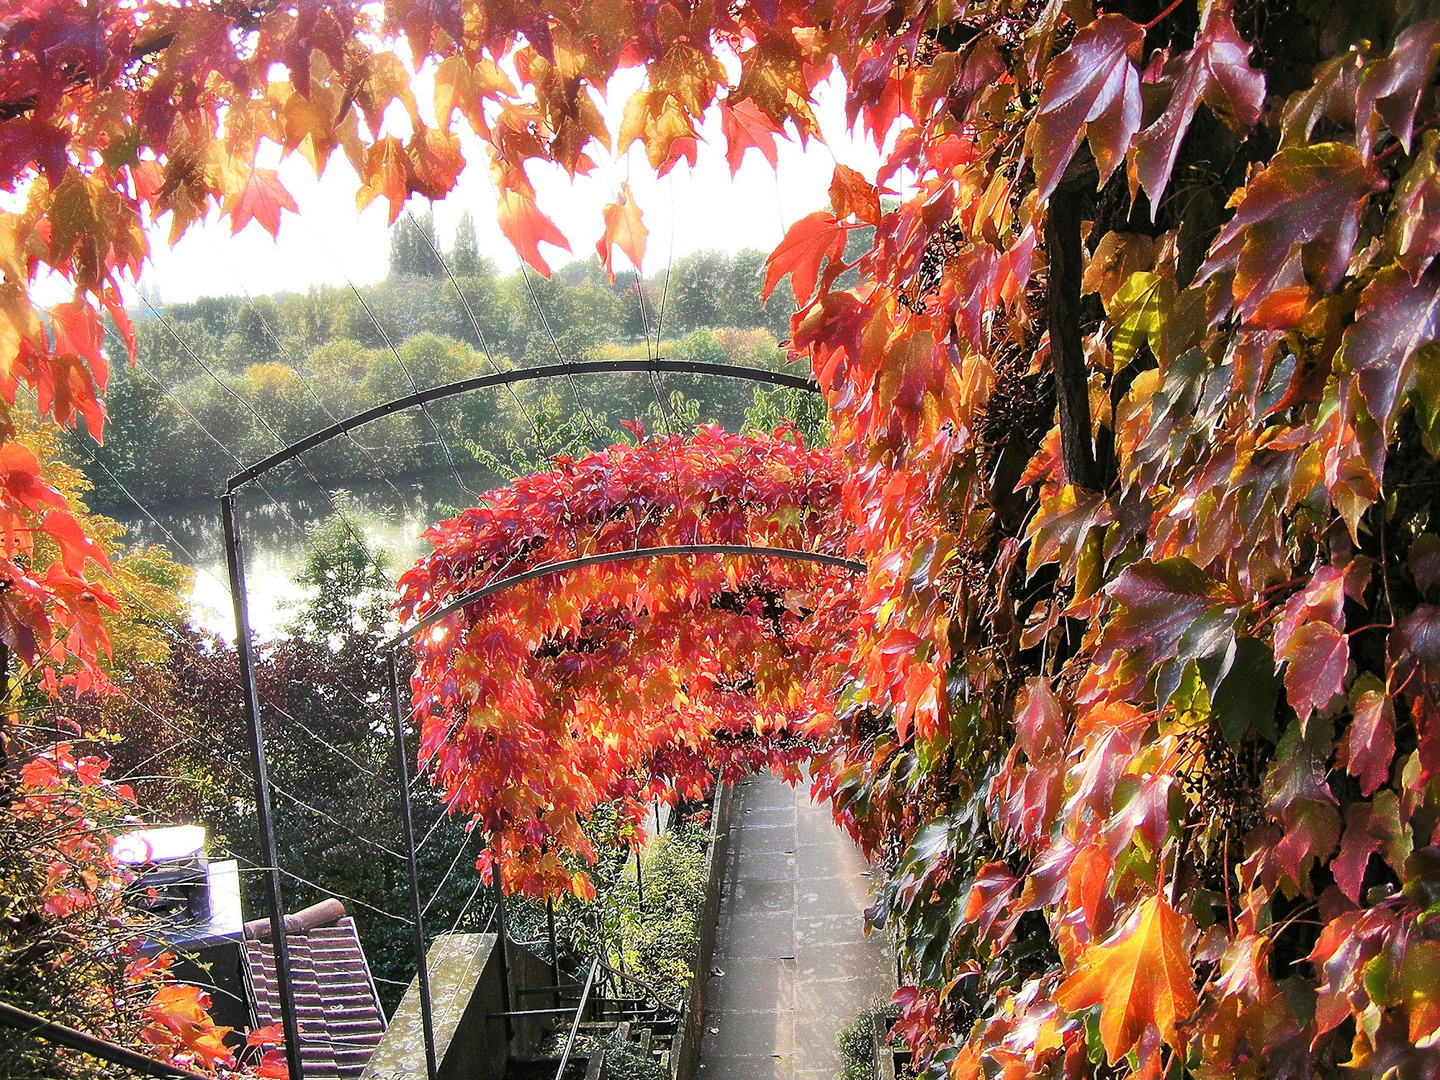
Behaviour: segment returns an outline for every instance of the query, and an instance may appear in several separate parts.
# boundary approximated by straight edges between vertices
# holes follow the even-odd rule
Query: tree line
[[[135,364],[115,363],[106,398],[108,434],[97,447],[84,424],[66,439],[73,460],[89,472],[96,506],[127,513],[132,499],[148,504],[216,494],[229,476],[283,445],[367,407],[440,383],[501,370],[585,359],[661,356],[782,368],[791,304],[760,300],[761,251],[700,251],[677,259],[672,269],[643,280],[631,271],[610,282],[596,259],[571,262],[548,279],[520,271],[502,277],[477,248],[473,220],[464,216],[449,251],[443,251],[430,215],[402,217],[392,233],[389,276],[377,285],[360,289],[316,287],[303,294],[209,297],[181,304],[147,304],[134,320],[138,346]],[[515,453],[513,442],[554,447],[570,414],[582,413],[592,449],[619,431],[619,422],[640,419],[656,430],[678,421],[671,396],[700,403],[694,420],[737,427],[755,402],[755,391],[745,384],[696,376],[580,377],[563,386],[527,383],[510,391],[481,391],[386,418],[316,451],[275,478],[277,483],[312,477],[328,484],[445,471],[453,459],[484,482]]]

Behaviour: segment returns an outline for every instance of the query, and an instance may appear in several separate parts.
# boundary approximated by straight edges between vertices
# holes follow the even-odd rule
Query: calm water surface
[[[274,498],[252,489],[241,496],[239,517],[245,548],[251,622],[258,639],[275,637],[294,616],[296,603],[303,595],[293,581],[303,566],[306,527],[333,514],[330,504],[314,486],[306,490],[273,490]],[[148,507],[153,518],[107,511],[129,527],[132,542],[166,544],[180,561],[196,571],[190,597],[193,624],[234,640],[235,632],[218,498]],[[391,576],[397,576],[429,548],[420,536],[434,521],[476,501],[449,476],[394,481],[394,487],[366,481],[344,489],[346,514],[375,550],[388,553]],[[483,490],[490,483],[466,477],[473,490]]]

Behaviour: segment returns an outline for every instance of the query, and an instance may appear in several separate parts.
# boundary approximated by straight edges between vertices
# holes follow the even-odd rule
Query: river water
[[[334,514],[332,504],[316,487],[307,490],[273,489],[273,498],[253,488],[241,494],[238,519],[246,553],[246,569],[251,625],[258,641],[274,637],[294,618],[297,601],[303,596],[294,581],[304,564],[305,528]],[[190,597],[192,624],[234,640],[235,626],[218,498],[148,507],[150,517],[106,511],[128,526],[131,542],[166,544],[178,560],[195,570]],[[450,475],[393,480],[394,487],[366,481],[330,494],[375,551],[387,552],[391,576],[397,576],[429,548],[420,535],[434,522],[476,501]],[[477,481],[470,480],[472,489],[481,489]]]

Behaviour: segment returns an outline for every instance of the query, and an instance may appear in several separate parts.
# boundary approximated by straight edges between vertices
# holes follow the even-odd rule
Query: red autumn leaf
[[[1035,677],[1028,680],[1020,695],[1015,711],[1016,741],[1030,759],[1036,760],[1052,756],[1064,743],[1064,713],[1060,703],[1051,690],[1047,678]]]
[[[1440,337],[1440,269],[1432,269],[1415,281],[1397,266],[1381,272],[1364,291],[1356,319],[1344,336],[1344,359],[1356,373],[1358,385],[1373,418],[1387,431],[1401,399],[1415,384],[1414,354]]]
[[[432,200],[441,199],[452,190],[465,163],[458,137],[448,132],[426,127],[416,131],[406,145],[406,154],[410,167],[407,174],[407,193],[415,193]]]
[[[526,262],[548,278],[552,270],[538,251],[541,242],[569,251],[568,242],[550,218],[540,211],[531,197],[512,189],[506,189],[499,198],[498,221],[502,232]]]
[[[1077,34],[1069,46],[1051,61],[1044,77],[1044,91],[1028,140],[1034,163],[1039,198],[1045,199],[1052,193],[1086,133],[1103,183],[1123,158],[1141,124],[1140,73],[1133,62],[1144,42],[1144,29],[1119,14],[1105,14]]]
[[[1411,699],[1424,695],[1433,700],[1440,699],[1440,607],[1421,603],[1411,612],[1398,620],[1387,641],[1387,651],[1391,669],[1389,681],[1395,695]]]
[[[1103,943],[1087,947],[1081,958],[1079,970],[1063,983],[1054,998],[1061,1007],[1072,1013],[1100,1003],[1099,1030],[1109,1063],[1116,1065],[1141,1043],[1148,1029],[1153,1027],[1168,1044],[1178,1049],[1184,1046],[1178,1025],[1196,1011],[1198,1000],[1193,987],[1193,970],[1184,944],[1185,920],[1160,895],[1153,895],[1142,903],[1118,933]]]
[[[1019,916],[1003,917],[1020,881],[1004,862],[991,862],[980,867],[973,880],[967,897],[963,916],[965,921],[975,925],[979,939],[988,942],[997,950],[1003,948]]]
[[[1193,48],[1167,65],[1167,75],[1173,70],[1173,93],[1163,113],[1136,138],[1134,147],[1136,174],[1148,194],[1153,215],[1168,184],[1182,141],[1202,100],[1215,112],[1243,129],[1254,125],[1261,115],[1265,94],[1265,75],[1249,65],[1251,45],[1240,36],[1227,9],[1219,5],[1205,7],[1205,19]]]
[[[787,273],[791,275],[791,286],[797,305],[803,305],[810,300],[820,273],[822,259],[839,260],[844,250],[846,230],[835,214],[827,211],[816,211],[797,221],[766,260],[761,300],[767,300],[776,285]]]
[[[1384,186],[1381,177],[1354,148],[1337,142],[1283,149],[1250,182],[1233,218],[1223,227],[1198,275],[1201,281],[1228,267],[1236,268],[1232,289],[1236,307],[1242,318],[1249,318],[1272,288],[1289,283],[1283,280],[1290,259],[1298,250],[1307,278],[1328,293],[1336,287],[1346,271],[1359,234],[1360,215],[1368,195]]]
[[[231,216],[232,235],[237,233],[253,219],[275,238],[278,233],[282,209],[298,213],[298,206],[274,170],[256,168],[251,170],[241,191],[226,202],[223,210]]]
[[[611,282],[615,280],[613,265],[613,249],[618,246],[637,271],[641,270],[649,231],[643,224],[640,210],[627,183],[622,183],[616,202],[605,206],[603,213],[605,229],[597,245],[597,250]]]
[[[1361,694],[1353,708],[1353,717],[1346,739],[1348,770],[1351,775],[1360,778],[1362,795],[1368,797],[1388,780],[1395,749],[1395,720],[1393,703],[1383,689],[1372,689]]]
[[[384,197],[389,204],[388,224],[393,225],[400,215],[409,196],[409,166],[403,145],[396,136],[386,136],[368,148],[363,164],[362,175],[365,185],[357,195],[357,204],[362,208],[378,197]],[[503,202],[502,198],[502,223],[503,219]]]
[[[1344,605],[1346,597],[1360,601],[1372,571],[1367,559],[1358,559],[1343,567],[1321,566],[1314,573],[1304,588],[1289,599],[1275,630],[1274,649],[1277,655],[1284,654],[1292,638],[1303,624],[1313,621],[1324,621],[1339,630],[1344,630]]]
[[[1331,870],[1341,891],[1353,901],[1359,904],[1361,897],[1361,887],[1370,855],[1380,850],[1385,837],[1371,828],[1372,806],[1367,803],[1354,803],[1347,809],[1343,836],[1339,853],[1331,862]]]
[[[1287,662],[1284,681],[1289,702],[1304,723],[1315,709],[1322,709],[1343,692],[1350,654],[1347,637],[1330,624],[1323,622],[1310,622],[1301,627],[1278,658]]]
[[[1440,251],[1440,159],[1440,133],[1428,130],[1414,162],[1396,187],[1391,204],[1390,221],[1386,231],[1387,246],[1401,266],[1417,280]]]
[[[842,164],[836,163],[829,192],[831,206],[837,216],[843,218],[851,214],[861,221],[871,225],[879,225],[881,210],[878,190],[858,172]]]
[[[1382,121],[1408,153],[1413,135],[1416,111],[1423,95],[1430,84],[1440,53],[1440,19],[1432,19],[1409,25],[1400,33],[1390,56],[1367,63],[1360,75],[1356,97],[1357,139],[1361,153],[1368,161]]]
[[[719,103],[722,128],[727,144],[726,155],[732,177],[737,173],[747,149],[754,147],[760,151],[772,168],[778,163],[778,153],[775,138],[780,129],[751,99],[745,99],[732,106],[726,100]]]
[[[253,1029],[247,1033],[246,1042],[246,1047],[273,1046],[283,1043],[284,1035],[282,1029],[277,1025],[272,1024]]]
[[[110,560],[100,545],[87,535],[75,517],[67,511],[54,510],[46,514],[42,524],[44,531],[54,540],[61,550],[63,564],[70,573],[78,576],[83,574],[87,562],[92,560],[105,570],[111,569]]]

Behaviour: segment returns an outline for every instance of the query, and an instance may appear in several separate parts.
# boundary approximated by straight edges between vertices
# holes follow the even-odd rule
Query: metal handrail
[[[617,970],[603,961],[597,959],[595,963],[599,964],[603,969],[612,975],[635,984],[645,991],[660,1007],[670,1011],[678,1018],[684,1014],[681,1008],[668,1004],[655,989],[643,980],[633,974]]]
[[[204,1075],[189,1069],[164,1063],[128,1048],[75,1029],[43,1018],[25,1010],[0,1002],[0,1026],[15,1028],[28,1035],[48,1041],[162,1080],[208,1080]]]
[[[601,962],[595,958],[590,967],[579,1002],[576,1008],[572,1026],[565,1044],[556,1074],[556,1080],[562,1080],[579,1031],[582,1017]]]

